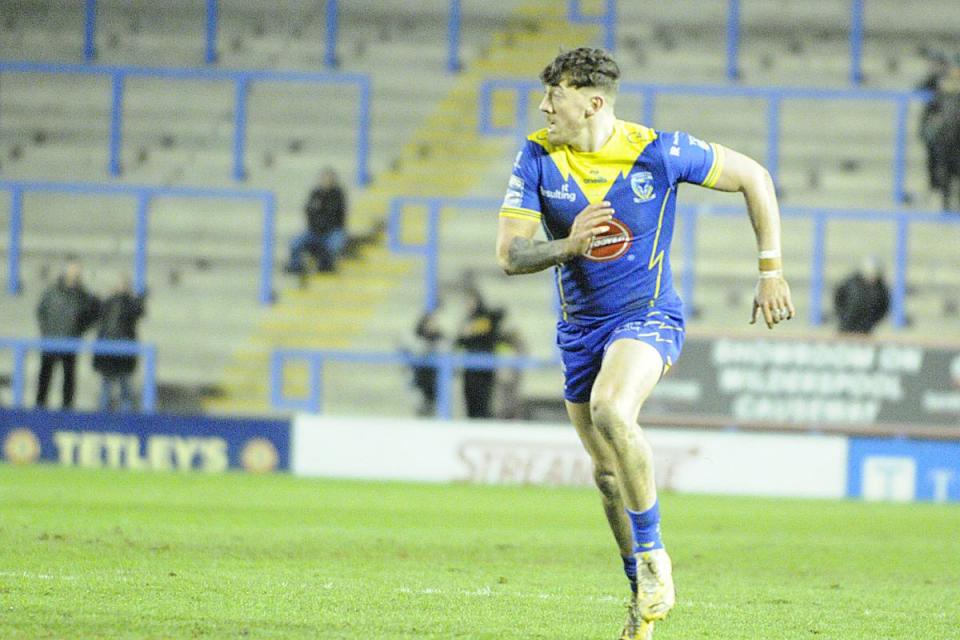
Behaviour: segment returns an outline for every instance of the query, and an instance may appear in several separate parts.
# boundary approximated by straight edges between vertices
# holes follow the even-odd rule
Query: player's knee
[[[619,496],[619,485],[618,480],[614,472],[604,469],[594,469],[594,480],[597,487],[605,500],[610,501],[616,500]]]
[[[630,419],[627,409],[612,398],[601,394],[596,394],[591,400],[591,418],[595,427],[608,443],[621,439],[626,433]]]

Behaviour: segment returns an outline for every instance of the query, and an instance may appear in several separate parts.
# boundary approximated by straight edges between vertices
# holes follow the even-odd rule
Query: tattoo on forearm
[[[561,263],[572,257],[564,242],[560,240],[548,241],[542,241],[523,238],[514,238],[509,248],[509,273],[516,274],[534,273]]]

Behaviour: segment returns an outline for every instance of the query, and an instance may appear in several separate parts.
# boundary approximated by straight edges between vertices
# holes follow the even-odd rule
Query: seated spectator
[[[346,197],[335,172],[328,167],[322,172],[320,183],[311,193],[305,205],[305,212],[307,227],[305,231],[293,239],[290,248],[290,259],[285,270],[290,273],[304,273],[306,266],[304,262],[305,258],[315,261],[317,271],[333,271],[336,267],[336,262],[343,250],[347,240],[345,225],[347,204]]]
[[[837,287],[835,294],[835,308],[839,321],[839,330],[843,333],[869,334],[888,312],[890,295],[884,279],[880,262],[876,257],[870,257],[865,260],[860,270],[852,274]]]
[[[101,305],[97,340],[114,340],[137,341],[137,323],[144,313],[144,298],[134,294],[129,278],[125,275],[120,277],[116,287]],[[92,367],[102,375],[102,384],[99,408],[103,411],[111,411],[118,405],[120,412],[130,412],[133,408],[133,397],[130,385],[130,379],[136,367],[138,357],[134,355],[95,354]],[[120,398],[115,398],[117,391]]]
[[[82,265],[77,259],[71,259],[60,276],[43,294],[37,309],[37,318],[42,338],[78,338],[96,322],[99,310],[99,300],[84,288],[82,281]],[[42,408],[46,407],[49,389],[55,363],[60,363],[63,371],[62,407],[69,410],[74,406],[76,354],[43,350],[37,388],[36,406]]]

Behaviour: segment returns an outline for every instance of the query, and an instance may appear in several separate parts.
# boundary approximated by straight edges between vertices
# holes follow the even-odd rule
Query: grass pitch
[[[619,631],[627,588],[613,542],[605,527],[598,498],[589,490],[334,482],[278,476],[160,474],[0,465],[0,638],[134,637],[139,638],[196,638],[615,639]],[[664,535],[674,561],[680,601],[668,621],[657,626],[656,639],[960,639],[960,509],[956,506],[875,504],[663,495]]]

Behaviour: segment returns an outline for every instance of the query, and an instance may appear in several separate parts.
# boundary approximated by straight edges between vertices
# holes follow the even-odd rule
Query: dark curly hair
[[[602,49],[582,47],[560,53],[540,74],[540,79],[545,85],[554,86],[565,80],[569,85],[576,88],[587,87],[597,88],[609,93],[615,93],[618,89],[620,74],[620,69],[609,53]]]

